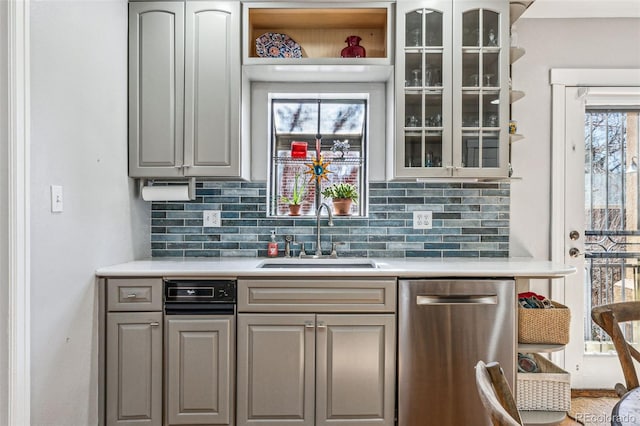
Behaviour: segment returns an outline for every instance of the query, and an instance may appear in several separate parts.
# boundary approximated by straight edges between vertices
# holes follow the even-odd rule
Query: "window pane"
[[[306,133],[313,134],[317,133],[318,107],[317,102],[301,101],[295,102],[278,102],[273,114],[276,133]]]
[[[333,183],[349,183],[355,185],[359,192],[358,203],[352,206],[351,214],[362,215],[366,214],[365,144],[367,108],[366,99],[309,99],[274,99],[271,104],[273,121],[271,132],[271,149],[269,197],[269,216],[293,215],[289,210],[289,204],[301,204],[301,216],[313,216],[320,202],[326,202],[331,206],[333,200],[323,198],[320,192]]]

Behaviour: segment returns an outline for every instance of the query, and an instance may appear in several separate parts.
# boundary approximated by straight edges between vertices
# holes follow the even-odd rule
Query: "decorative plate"
[[[268,32],[263,34],[256,39],[256,49],[258,57],[283,58],[302,58],[302,53],[300,45],[297,43],[286,34]]]

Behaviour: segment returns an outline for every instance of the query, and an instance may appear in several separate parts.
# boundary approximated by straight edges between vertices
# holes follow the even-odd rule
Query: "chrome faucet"
[[[332,213],[330,207],[326,203],[322,203],[318,208],[316,212],[317,226],[316,231],[317,235],[316,248],[315,257],[322,257],[321,242],[321,234],[320,217],[321,211],[323,207],[327,209],[328,215],[328,225],[333,227],[333,218]]]

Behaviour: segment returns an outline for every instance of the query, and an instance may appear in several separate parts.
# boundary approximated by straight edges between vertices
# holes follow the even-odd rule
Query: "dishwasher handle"
[[[416,299],[416,305],[459,305],[470,304],[493,305],[498,303],[498,296],[494,294],[484,295],[475,294],[471,295],[418,295]]]

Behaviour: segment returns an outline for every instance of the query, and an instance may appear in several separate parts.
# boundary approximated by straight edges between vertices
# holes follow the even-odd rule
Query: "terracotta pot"
[[[289,215],[292,216],[298,216],[300,215],[301,205],[299,204],[289,204]]]
[[[339,215],[343,216],[352,214],[350,213],[352,203],[352,199],[348,198],[333,198],[333,206],[334,214]]]

